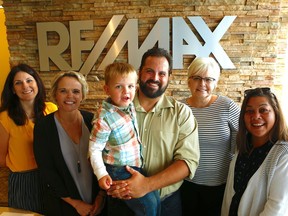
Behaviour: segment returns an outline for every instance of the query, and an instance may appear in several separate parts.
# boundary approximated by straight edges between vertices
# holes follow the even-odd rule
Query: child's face
[[[133,100],[135,95],[137,79],[137,75],[136,72],[134,73],[130,73],[126,76],[116,75],[113,79],[109,81],[108,85],[104,85],[104,89],[107,95],[111,98],[113,105],[120,107],[127,107]]]

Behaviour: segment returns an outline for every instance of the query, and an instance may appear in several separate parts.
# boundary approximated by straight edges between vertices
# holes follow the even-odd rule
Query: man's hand
[[[108,195],[110,195],[115,198],[121,199],[125,199],[138,198],[143,196],[149,192],[149,178],[146,177],[142,175],[142,174],[128,166],[126,166],[127,171],[131,173],[132,176],[128,179],[119,181],[113,181],[112,185],[108,191]]]

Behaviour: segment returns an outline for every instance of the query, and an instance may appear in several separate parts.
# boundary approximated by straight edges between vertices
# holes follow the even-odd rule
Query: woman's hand
[[[90,215],[91,211],[92,211],[93,207],[92,205],[85,202],[81,200],[76,200],[75,205],[74,203],[74,207],[81,216],[85,216]]]
[[[66,198],[62,198],[65,202],[69,203],[73,208],[75,208],[79,215],[80,214],[82,216],[86,216],[90,214],[92,210],[92,205],[85,202],[81,200],[73,199],[69,197],[64,197]]]
[[[106,199],[106,192],[104,191],[100,191],[97,196],[94,202],[94,203],[91,213],[90,211],[90,216],[94,216],[100,214],[102,211],[105,205]]]

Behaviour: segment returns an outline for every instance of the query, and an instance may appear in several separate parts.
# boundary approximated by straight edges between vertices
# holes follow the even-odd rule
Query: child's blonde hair
[[[117,75],[126,76],[131,73],[136,73],[137,76],[137,73],[135,69],[131,64],[122,62],[116,62],[111,64],[110,64],[106,66],[104,73],[105,79],[105,84],[107,85],[111,79],[112,79]]]

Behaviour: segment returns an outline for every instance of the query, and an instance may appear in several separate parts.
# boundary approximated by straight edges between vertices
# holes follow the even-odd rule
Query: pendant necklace
[[[78,168],[78,173],[81,173],[81,165],[79,160],[77,164]]]
[[[78,173],[81,173],[81,168],[80,157],[81,153],[80,148],[80,142],[79,144],[75,144],[73,145],[78,145],[78,153],[76,149],[75,148],[78,159],[77,162],[77,167]]]

